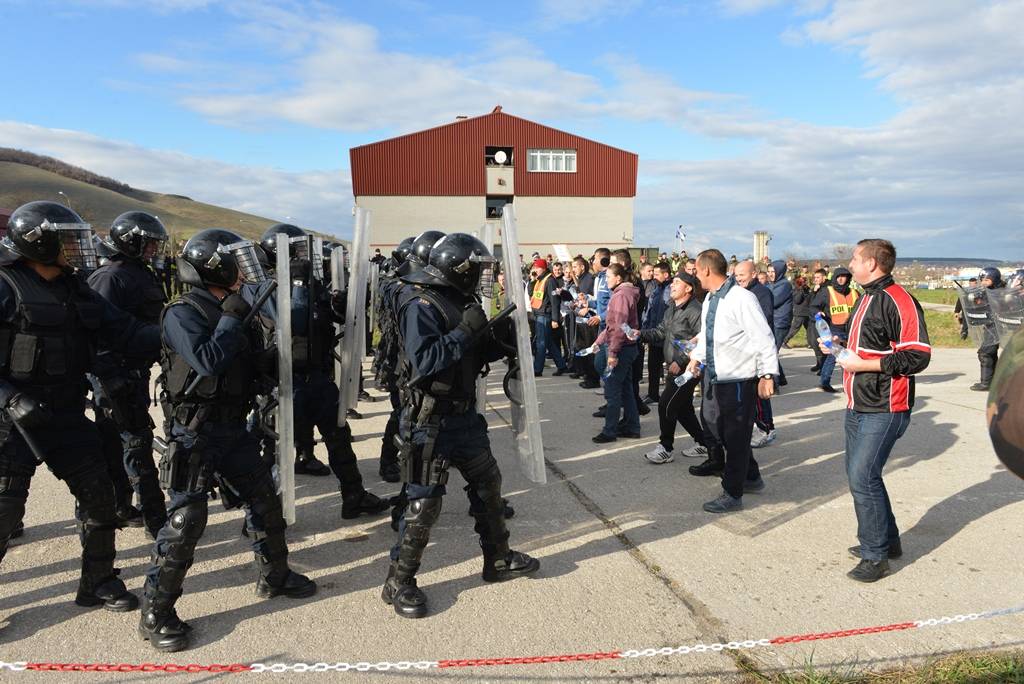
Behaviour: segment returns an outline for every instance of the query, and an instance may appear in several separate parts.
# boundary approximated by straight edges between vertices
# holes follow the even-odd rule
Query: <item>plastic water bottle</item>
[[[833,355],[840,361],[846,361],[855,355],[847,348],[834,343],[829,325],[821,312],[815,313],[815,325],[821,344]]]
[[[620,327],[622,331],[628,338],[632,340],[636,339],[639,335],[639,330],[635,329],[628,325],[628,323],[623,322]]]
[[[684,353],[688,355],[696,348],[696,343],[692,340],[673,340],[672,344],[678,349]]]
[[[694,374],[688,371],[686,371],[676,378],[675,382],[677,386],[681,387],[694,378],[695,376]],[[703,371],[704,367],[703,363],[698,362],[697,369],[699,371]]]
[[[595,354],[598,348],[597,344],[592,346],[583,348],[575,353],[575,356],[579,357],[583,357]]]

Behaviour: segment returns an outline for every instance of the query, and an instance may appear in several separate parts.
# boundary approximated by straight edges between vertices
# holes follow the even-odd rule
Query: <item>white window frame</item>
[[[577,168],[577,149],[543,149],[537,148],[527,150],[527,171],[533,173],[575,173]]]

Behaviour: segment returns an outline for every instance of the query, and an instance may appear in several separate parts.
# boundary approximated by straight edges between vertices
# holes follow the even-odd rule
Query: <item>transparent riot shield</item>
[[[983,286],[961,289],[959,294],[964,318],[966,322],[969,336],[978,348],[998,343],[998,338],[989,301],[989,291]]]
[[[278,438],[276,460],[278,480],[284,518],[289,525],[295,523],[295,441],[293,404],[292,309],[290,280],[289,235],[282,233],[277,235],[277,259],[276,270],[278,281],[276,292],[277,317],[275,331],[278,359],[279,380],[277,413],[275,423]]]
[[[362,363],[365,353],[366,298],[369,273],[369,234],[370,212],[357,206],[355,218],[355,227],[350,259],[347,292],[345,333],[342,344],[342,369],[340,390],[339,424],[344,425],[347,418],[347,410],[355,408],[358,402],[359,384],[362,371]]]
[[[1024,288],[997,288],[988,292],[988,297],[991,310],[999,343],[1005,348],[1008,344],[1010,338],[1024,325]]]
[[[330,258],[332,290],[345,294],[347,290],[347,280],[345,266],[345,252],[343,246],[339,245],[331,252]],[[336,343],[334,346],[333,355],[335,363],[335,381],[339,388],[343,385],[344,373],[342,362],[344,339],[344,323],[336,323],[334,327]],[[346,409],[343,402],[339,400],[338,426],[344,425],[346,418]]]
[[[495,229],[493,224],[488,223],[483,225],[475,234],[493,255],[495,240]],[[487,388],[487,377],[482,377],[477,379],[476,393],[476,403],[478,412],[482,413],[486,410]],[[493,309],[494,305],[493,292],[493,288],[482,291],[481,301],[483,310],[489,319],[494,313]]]
[[[536,383],[532,366],[533,357],[523,277],[518,261],[519,249],[516,220],[513,205],[506,204],[503,211],[502,248],[502,268],[505,275],[505,286],[509,304],[517,305],[513,315],[519,366],[518,374],[509,378],[506,389],[511,403],[512,429],[520,464],[527,477],[535,483],[542,484],[546,483],[546,476]]]
[[[372,332],[376,330],[377,325],[378,307],[380,303],[380,295],[378,291],[380,284],[380,269],[377,264],[372,263],[369,270],[370,274],[369,283],[370,281],[370,294],[371,300],[369,310],[369,326],[371,333],[372,340]]]

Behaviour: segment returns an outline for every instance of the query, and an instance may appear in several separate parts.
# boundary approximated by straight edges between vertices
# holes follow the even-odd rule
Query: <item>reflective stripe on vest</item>
[[[851,288],[848,294],[844,296],[840,294],[831,286],[828,287],[829,297],[829,310],[831,322],[836,325],[844,325],[848,320],[851,312],[858,296],[856,290]]]
[[[536,311],[540,309],[542,306],[544,294],[544,287],[547,279],[551,277],[549,273],[535,284],[531,298],[531,308]]]

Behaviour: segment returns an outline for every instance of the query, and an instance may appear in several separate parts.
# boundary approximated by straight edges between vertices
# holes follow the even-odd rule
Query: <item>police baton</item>
[[[275,291],[278,285],[276,281],[271,281],[271,283],[267,288],[255,301],[250,310],[242,320],[241,325],[243,329],[249,325],[254,317],[263,305]],[[198,374],[195,378],[185,390],[184,396],[190,396],[195,390],[204,377]]]
[[[44,454],[38,444],[25,428],[12,418],[12,422],[33,455],[37,462],[41,464],[45,462]]]
[[[517,307],[516,303],[512,303],[497,314],[493,318],[489,319],[487,324],[471,338],[467,346],[471,346],[479,342],[485,336],[491,332],[498,323],[508,318],[514,312]]]

